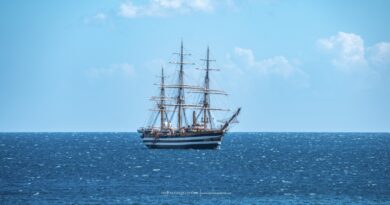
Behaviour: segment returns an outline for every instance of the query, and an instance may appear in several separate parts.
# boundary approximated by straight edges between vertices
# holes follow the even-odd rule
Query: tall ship
[[[239,108],[225,119],[215,120],[213,112],[230,112],[230,109],[218,108],[212,106],[210,97],[214,95],[228,95],[222,90],[214,89],[210,87],[210,72],[219,70],[210,67],[211,61],[209,48],[207,48],[205,59],[200,59],[205,62],[203,68],[197,68],[203,75],[201,85],[192,85],[188,84],[185,78],[185,66],[190,65],[195,65],[192,63],[184,62],[184,58],[190,54],[184,53],[183,42],[181,42],[180,52],[174,54],[178,55],[178,61],[169,63],[177,64],[178,71],[174,83],[170,84],[166,84],[166,78],[164,74],[164,68],[161,68],[160,82],[156,84],[159,88],[159,95],[150,98],[154,103],[155,107],[151,109],[152,113],[148,124],[138,129],[138,133],[140,133],[142,141],[148,148],[157,149],[218,149],[231,124],[238,123],[237,118],[242,108]],[[190,101],[190,96],[195,96],[196,100]],[[188,120],[187,115],[193,115]],[[171,92],[171,96],[166,94]]]

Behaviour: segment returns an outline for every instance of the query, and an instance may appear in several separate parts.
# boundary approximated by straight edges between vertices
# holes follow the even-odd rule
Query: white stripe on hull
[[[163,146],[165,145],[170,146],[174,145],[172,146],[178,145],[176,146],[185,145],[194,145],[211,144],[220,145],[220,141],[204,141],[202,142],[154,142],[156,143],[150,142],[144,142],[145,145],[153,145]]]
[[[201,140],[206,139],[221,138],[221,135],[216,135],[214,136],[206,136],[188,137],[166,137],[168,138],[163,137],[159,138],[155,138],[149,137],[143,138],[143,141],[155,141],[153,140],[160,141],[184,141]]]

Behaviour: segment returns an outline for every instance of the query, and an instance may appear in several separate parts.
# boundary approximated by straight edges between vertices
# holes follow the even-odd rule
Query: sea
[[[215,150],[159,150],[147,149],[142,143],[137,133],[0,133],[0,204],[141,204],[310,204],[390,204],[390,133],[287,133],[237,132],[225,135],[220,148]]]

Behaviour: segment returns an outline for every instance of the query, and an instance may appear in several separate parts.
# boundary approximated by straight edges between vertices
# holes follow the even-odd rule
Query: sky
[[[144,125],[150,114],[148,110],[152,105],[148,98],[158,91],[154,84],[163,65],[168,75],[178,69],[168,62],[177,60],[172,53],[179,51],[181,39],[187,52],[193,54],[185,59],[197,65],[185,67],[189,79],[197,79],[198,74],[195,68],[203,65],[199,59],[204,58],[207,46],[211,47],[211,57],[217,61],[211,65],[221,71],[212,74],[212,79],[230,95],[222,101],[231,109],[243,107],[237,123],[231,131],[352,132],[390,132],[390,20],[390,1],[322,0],[317,1],[303,0],[192,0],[138,0],[32,1],[0,1],[0,132],[87,131],[134,131]]]

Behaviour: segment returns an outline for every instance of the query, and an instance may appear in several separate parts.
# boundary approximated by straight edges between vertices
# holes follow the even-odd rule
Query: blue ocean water
[[[136,133],[0,133],[0,204],[7,204],[351,204],[390,204],[390,134],[386,133],[230,133],[226,135],[219,150],[152,150],[145,148]]]

